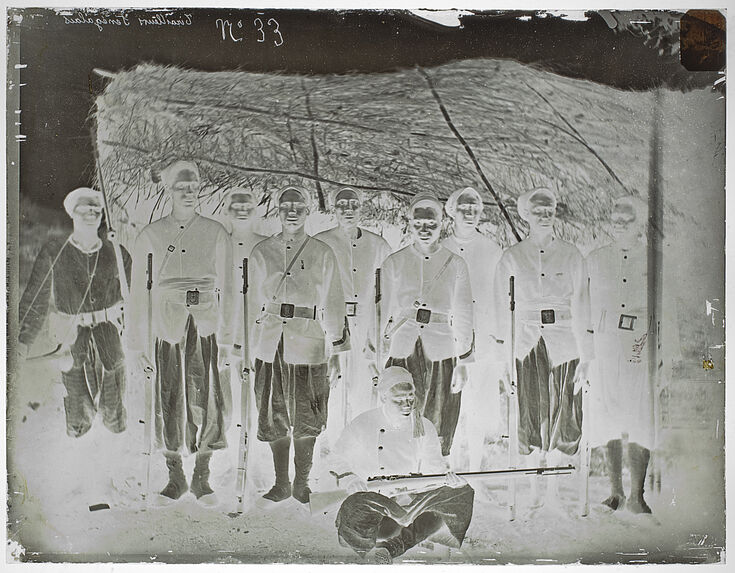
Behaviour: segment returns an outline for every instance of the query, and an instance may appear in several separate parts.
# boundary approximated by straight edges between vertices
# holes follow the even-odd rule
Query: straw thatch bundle
[[[542,72],[510,61],[470,60],[426,70],[415,69],[383,74],[304,76],[234,72],[202,72],[147,65],[117,74],[97,101],[98,140],[102,172],[118,227],[136,228],[163,215],[167,207],[161,186],[150,174],[172,158],[184,157],[198,161],[205,183],[200,200],[202,213],[218,213],[226,189],[235,185],[252,188],[269,208],[269,192],[290,183],[311,189],[321,209],[329,209],[329,192],[346,184],[363,189],[370,200],[366,218],[399,224],[406,198],[420,191],[432,191],[445,199],[454,189],[474,185],[486,198],[485,227],[504,245],[514,241],[512,226],[523,236],[525,225],[515,211],[516,197],[534,186],[547,185],[557,190],[560,204],[558,234],[579,244],[593,244],[604,230],[604,217],[617,195],[646,195],[653,95],[646,93],[633,93]]]

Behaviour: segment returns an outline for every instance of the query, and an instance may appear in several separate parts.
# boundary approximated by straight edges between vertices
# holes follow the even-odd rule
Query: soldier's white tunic
[[[194,318],[199,336],[205,337],[215,333],[219,345],[233,344],[233,316],[232,251],[230,238],[223,226],[216,221],[196,214],[188,223],[180,223],[169,215],[146,226],[138,236],[134,250],[128,325],[130,349],[136,351],[144,351],[147,337],[147,300],[146,283],[147,253],[153,253],[153,337],[174,344],[182,341],[189,313]],[[199,290],[199,305],[187,305],[186,292]]]
[[[629,440],[651,450],[654,446],[653,394],[648,379],[648,347],[647,342],[649,319],[647,308],[647,254],[645,245],[640,243],[629,249],[612,244],[593,251],[588,257],[588,265],[591,281],[592,320],[595,332],[595,349],[596,365],[590,391],[591,438],[594,445],[601,445],[612,439],[619,439],[627,431]]]
[[[331,248],[320,240],[308,236],[297,243],[289,240],[280,233],[257,243],[252,252],[251,283],[254,322],[250,339],[252,344],[251,357],[266,362],[273,362],[281,336],[284,340],[284,361],[290,364],[325,364],[332,353],[350,350],[349,336],[345,337],[345,321],[344,296],[336,260]],[[316,308],[316,319],[296,316],[292,318],[279,317],[278,310],[284,304],[304,309]],[[287,270],[289,264],[296,255],[294,264]],[[298,254],[305,240],[307,245]]]
[[[382,315],[384,323],[381,332],[390,334],[389,355],[393,358],[406,358],[413,352],[417,339],[421,337],[425,356],[434,362],[450,358],[459,358],[470,363],[474,358],[471,353],[473,340],[473,310],[471,285],[467,265],[463,259],[442,246],[434,254],[424,255],[412,244],[388,256],[383,265],[383,302]],[[429,323],[422,324],[416,320],[418,310],[431,310],[432,316]]]
[[[593,342],[590,321],[588,275],[584,258],[575,246],[555,237],[547,247],[538,247],[527,239],[510,247],[503,253],[496,270],[494,294],[498,331],[496,338],[505,342],[498,346],[500,359],[507,360],[509,356],[511,318],[509,306],[509,276],[515,276],[516,324],[515,356],[518,360],[527,355],[543,335],[552,367],[579,358],[583,361],[591,360],[594,356]],[[541,310],[555,310],[555,320],[553,324],[542,324]]]
[[[502,372],[502,364],[494,360],[496,343],[494,338],[495,310],[493,294],[495,270],[503,252],[500,246],[492,239],[477,231],[468,239],[451,235],[442,243],[444,247],[463,258],[467,264],[472,289],[475,332],[475,362],[469,366],[469,381],[463,390],[461,418],[457,432],[466,434],[466,438],[483,441],[486,433],[493,434],[499,432],[500,412],[500,392],[499,379]]]
[[[322,241],[330,246],[336,257],[345,298],[345,303],[357,303],[355,317],[349,317],[353,352],[363,350],[369,327],[374,318],[374,284],[375,270],[380,267],[391,251],[387,241],[378,235],[364,229],[358,228],[356,237],[352,238],[338,227],[318,233],[314,238]]]
[[[344,420],[348,420],[369,408],[373,386],[367,360],[364,353],[369,331],[373,328],[375,313],[374,295],[375,271],[390,253],[390,246],[381,236],[358,227],[356,237],[351,237],[338,226],[315,235],[315,238],[323,241],[330,246],[336,257],[345,297],[345,304],[350,329],[351,351],[342,355],[343,385],[338,392],[332,392],[330,400],[330,423],[327,429],[329,440],[333,443],[339,436]]]

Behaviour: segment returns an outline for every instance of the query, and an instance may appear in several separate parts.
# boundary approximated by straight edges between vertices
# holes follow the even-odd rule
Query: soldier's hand
[[[573,393],[576,395],[585,384],[589,388],[589,377],[590,361],[581,361],[578,366],[575,372],[574,379],[574,384]]]
[[[107,240],[111,242],[115,241],[116,239],[116,232],[113,230],[108,230],[107,235]]]
[[[340,486],[344,488],[349,494],[352,494],[361,491],[368,491],[367,482],[358,476],[354,474],[340,480]]]
[[[330,382],[330,387],[335,388],[342,377],[341,364],[340,366],[339,355],[335,354],[330,357],[328,363],[328,370]]]
[[[499,381],[500,383],[500,388],[506,395],[510,395],[511,385],[511,375],[510,370],[508,365],[504,363],[500,377]]]
[[[151,376],[155,369],[154,364],[145,352],[139,352],[136,360],[139,370],[147,377]]]
[[[458,488],[462,487],[467,484],[466,480],[461,477],[457,475],[452,471],[446,472],[445,481],[446,485],[452,488]]]
[[[371,379],[375,379],[379,377],[379,371],[377,365],[373,362],[368,363],[368,367],[370,374]]]
[[[451,387],[451,393],[460,393],[468,381],[469,377],[468,369],[466,364],[457,364],[454,369]]]

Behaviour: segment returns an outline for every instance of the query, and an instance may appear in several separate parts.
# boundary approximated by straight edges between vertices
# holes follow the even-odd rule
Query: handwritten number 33
[[[273,33],[278,35],[278,41],[274,40],[274,45],[279,46],[283,44],[283,39],[279,29],[279,25],[277,21],[271,17],[267,21],[267,25],[276,27],[274,28]],[[256,18],[253,23],[258,27],[257,31],[260,33],[260,37],[256,40],[261,43],[265,41],[265,32],[263,22],[260,18]]]

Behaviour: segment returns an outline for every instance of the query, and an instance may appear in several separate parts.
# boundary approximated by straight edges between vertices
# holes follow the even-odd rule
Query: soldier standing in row
[[[344,297],[336,259],[328,245],[306,234],[304,227],[309,211],[309,197],[304,191],[290,187],[275,193],[274,199],[283,231],[259,243],[252,251],[252,298],[255,321],[252,331],[250,354],[254,360],[256,405],[258,409],[258,439],[269,443],[272,451],[276,483],[263,497],[273,501],[281,501],[291,496],[303,503],[308,503],[310,491],[308,481],[312,463],[315,440],[326,426],[331,373],[335,380],[341,375],[339,354],[350,349],[349,333],[345,313]],[[292,488],[289,476],[289,452],[293,437],[295,476]]]
[[[387,366],[396,365],[406,369],[412,374],[420,412],[436,426],[441,442],[443,455],[449,455],[459,415],[462,389],[467,380],[467,364],[473,360],[474,341],[472,296],[469,275],[465,261],[441,245],[439,240],[440,236],[443,206],[433,194],[419,192],[409,204],[409,224],[413,238],[413,243],[388,256],[383,266],[384,323],[379,330],[389,343],[389,358]]]
[[[654,392],[649,383],[647,338],[649,330],[649,316],[647,308],[647,248],[641,239],[641,222],[645,220],[645,206],[638,200],[628,197],[617,199],[611,216],[615,242],[594,251],[587,257],[591,281],[592,318],[595,329],[595,352],[597,364],[595,382],[591,388],[592,445],[606,445],[608,470],[611,486],[611,495],[602,502],[613,510],[622,509],[626,502],[622,479],[623,434],[628,433],[628,449],[631,478],[631,494],[627,501],[627,508],[634,513],[652,513],[643,496],[646,472],[655,437],[653,407]]]
[[[169,473],[169,482],[160,493],[163,499],[178,500],[189,488],[199,501],[209,504],[216,503],[216,498],[209,484],[209,464],[213,451],[226,447],[223,392],[219,372],[228,366],[232,347],[233,290],[232,281],[232,247],[227,231],[220,223],[200,215],[195,211],[201,183],[197,165],[188,161],[176,161],[161,172],[161,179],[172,205],[172,213],[146,226],[137,238],[134,254],[130,312],[131,316],[130,349],[135,352],[141,370],[156,371],[155,404],[156,445],[163,448]],[[153,336],[155,340],[155,357],[148,356],[146,349],[146,266],[148,253],[153,253]],[[197,455],[190,487],[183,472],[181,453],[183,449]]]
[[[390,252],[389,244],[380,236],[358,226],[363,202],[363,195],[352,188],[344,188],[333,194],[333,203],[338,225],[314,236],[329,245],[336,257],[345,298],[345,312],[349,323],[352,351],[341,355],[341,367],[343,374],[341,392],[334,392],[333,396],[339,398],[339,394],[346,393],[342,400],[334,399],[330,401],[330,422],[326,431],[334,442],[347,421],[369,408],[373,386],[371,370],[364,352],[368,339],[368,333],[374,322],[374,275]]]
[[[452,192],[445,205],[445,210],[453,220],[452,234],[443,242],[443,246],[465,260],[468,268],[473,298],[473,310],[475,329],[475,362],[468,365],[469,381],[463,391],[461,427],[468,439],[469,470],[480,470],[486,438],[495,439],[499,433],[500,411],[499,380],[502,374],[502,363],[494,362],[491,357],[495,346],[492,327],[495,323],[493,292],[495,269],[503,251],[491,238],[480,233],[478,226],[483,210],[482,198],[474,188],[469,187]]]
[[[49,316],[49,328],[52,336],[60,346],[55,353],[63,358],[61,377],[66,391],[64,402],[67,436],[78,438],[89,432],[98,411],[102,411],[102,422],[113,434],[121,434],[126,429],[127,415],[124,403],[125,385],[125,359],[121,339],[123,323],[123,305],[121,280],[127,283],[128,276],[120,277],[114,246],[109,240],[98,235],[103,209],[103,195],[98,191],[87,188],[78,188],[68,194],[64,201],[64,208],[73,221],[73,233],[65,239],[54,239],[44,244],[35,262],[27,285],[20,301],[19,355],[22,363]],[[129,275],[131,262],[128,252],[121,248],[124,270]],[[114,466],[121,453],[116,451],[108,464]],[[50,312],[52,299],[55,305],[55,312]]]
[[[253,215],[257,202],[251,191],[240,187],[235,187],[229,191],[224,201],[224,212],[226,219],[226,229],[229,231],[232,243],[233,261],[233,278],[232,283],[234,291],[233,307],[235,316],[233,325],[234,337],[234,353],[232,363],[237,374],[237,380],[240,381],[243,370],[241,357],[244,338],[244,322],[243,318],[244,304],[242,289],[243,285],[243,260],[249,257],[254,246],[267,237],[254,232],[254,220]],[[231,388],[231,375],[229,371],[223,371],[220,375],[225,401],[225,425],[229,427],[232,412],[233,396]]]
[[[515,276],[516,329],[514,362],[517,370],[519,422],[518,427],[509,429],[517,432],[521,454],[539,456],[543,461],[548,452],[550,465],[558,465],[560,454],[572,455],[577,452],[581,437],[582,417],[581,384],[587,380],[590,361],[594,356],[589,304],[589,284],[585,261],[576,246],[555,237],[553,229],[556,213],[556,199],[552,191],[540,187],[519,197],[517,205],[518,213],[530,225],[529,237],[504,251],[496,271],[495,295],[498,326],[497,342],[502,342],[508,357],[511,340],[511,319],[507,296],[510,276]],[[548,494],[553,502],[557,496],[557,490],[551,489]],[[558,480],[551,480],[550,488],[558,487]]]

